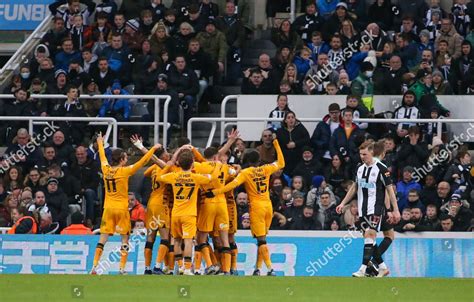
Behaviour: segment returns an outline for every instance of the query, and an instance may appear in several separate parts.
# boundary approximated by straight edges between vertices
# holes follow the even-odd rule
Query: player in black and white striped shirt
[[[390,173],[385,165],[374,158],[374,141],[365,141],[359,148],[360,156],[363,163],[357,168],[356,180],[349,190],[342,202],[336,209],[337,213],[341,213],[344,206],[351,201],[357,190],[358,202],[358,206],[359,224],[364,236],[364,247],[362,264],[359,270],[352,275],[355,277],[365,277],[367,265],[372,257],[375,247],[376,232],[380,230],[381,222],[386,219],[387,211],[390,210],[390,203],[397,202],[393,191]],[[389,197],[386,201],[386,193],[389,193]]]

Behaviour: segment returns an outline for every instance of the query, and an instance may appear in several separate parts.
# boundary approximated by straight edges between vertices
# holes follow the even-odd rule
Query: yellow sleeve
[[[134,174],[150,160],[156,150],[155,148],[151,148],[139,161],[134,164],[129,166],[129,172],[130,174]]]
[[[196,183],[202,185],[202,184],[206,184],[210,183],[211,179],[211,176],[207,174],[195,174],[194,177],[194,181],[195,179]]]
[[[158,177],[165,174],[169,172],[171,168],[171,166],[166,165],[164,168],[160,169],[160,171],[155,175]]]
[[[273,144],[275,148],[277,155],[277,166],[279,169],[283,169],[285,166],[285,160],[280,146],[278,140],[274,139],[276,140],[273,140]]]
[[[168,173],[161,176],[159,177],[160,181],[168,184],[172,184],[174,181],[175,177],[175,173],[171,172],[173,173]]]
[[[192,148],[192,153],[193,151],[194,158],[196,162],[206,162],[206,160],[196,148]]]
[[[156,164],[155,164],[151,166],[144,172],[144,176],[146,177],[150,177],[154,169],[156,169]]]
[[[102,142],[98,142],[98,148],[100,160],[102,166],[106,166],[109,165],[108,160],[107,162],[107,157],[106,157],[104,148],[103,141]]]
[[[215,190],[213,190],[214,195],[218,195],[232,190],[239,186],[240,185],[245,181],[245,177],[244,173],[240,173],[235,179],[227,184],[222,188]]]

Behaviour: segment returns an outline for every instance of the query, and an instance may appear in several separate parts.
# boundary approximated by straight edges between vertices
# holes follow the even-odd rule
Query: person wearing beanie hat
[[[195,32],[199,32],[203,31],[211,18],[208,17],[201,13],[201,10],[199,5],[195,3],[192,4],[188,6],[188,14],[183,21],[187,22],[194,28]]]
[[[55,79],[57,79],[61,74],[67,77],[67,73],[66,71],[62,69],[58,69],[58,71],[57,69],[54,75]]]
[[[131,19],[126,22],[125,27],[125,31],[122,35],[123,44],[126,46],[135,53],[136,53],[140,52],[142,47],[142,43],[145,38],[142,33],[143,32],[139,31],[140,25],[139,21],[135,19]],[[129,59],[128,56],[127,59]]]
[[[363,104],[369,111],[373,112],[373,101],[374,85],[372,79],[373,74],[375,67],[373,64],[368,61],[362,62],[359,74],[352,82],[351,87],[351,94],[360,97]]]
[[[134,31],[132,32],[136,32],[138,31],[140,26],[139,21],[138,21],[135,19],[131,19],[127,21],[126,22],[125,26],[127,27],[132,31],[128,31],[129,32]],[[126,28],[126,32],[127,32],[127,28]]]
[[[435,92],[436,95],[450,95],[454,94],[453,90],[450,83],[444,79],[443,74],[438,70],[434,70],[432,74],[433,81],[433,85]]]
[[[471,220],[473,216],[472,212],[469,208],[469,204],[462,196],[463,192],[456,189],[449,199],[449,201],[443,205],[440,209],[441,213],[450,217],[453,222],[452,231],[463,232],[467,231],[471,224]]]
[[[120,121],[128,121],[130,114],[131,109],[130,107],[129,98],[123,99],[106,99],[102,105],[99,111],[99,117],[113,117]],[[105,95],[128,95],[129,93],[123,89],[119,80],[115,80],[112,85],[110,89],[108,89]]]
[[[312,188],[320,188],[323,183],[325,180],[324,176],[320,175],[316,175],[312,177]]]
[[[292,175],[298,175],[303,177],[304,184],[310,184],[314,175],[321,173],[322,169],[321,165],[314,155],[315,153],[313,148],[309,146],[304,146],[302,149],[302,160],[300,160],[293,171]]]
[[[421,57],[422,52],[425,50],[430,50],[433,54],[435,53],[434,44],[432,40],[431,39],[431,34],[427,29],[423,29],[419,34],[420,42],[418,42],[418,53]]]

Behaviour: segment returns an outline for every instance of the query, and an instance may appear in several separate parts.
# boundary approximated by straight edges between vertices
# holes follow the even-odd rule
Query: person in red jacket
[[[145,209],[133,192],[129,192],[128,194],[129,202],[129,208],[131,221],[139,221],[137,220],[145,221]]]
[[[60,234],[63,235],[91,235],[92,233],[91,229],[87,227],[83,224],[84,218],[83,214],[81,212],[77,211],[71,215],[71,225],[63,229]]]

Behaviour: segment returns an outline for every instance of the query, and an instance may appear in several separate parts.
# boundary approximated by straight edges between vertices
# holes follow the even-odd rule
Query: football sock
[[[124,271],[128,256],[129,248],[128,244],[122,244],[121,249],[121,255],[119,269]]]
[[[237,246],[235,242],[234,242],[230,244],[230,247],[232,252],[231,257],[231,269],[237,270],[237,262],[238,250]]]
[[[256,264],[256,269],[261,269],[263,263],[263,259],[260,247],[258,249]]]
[[[93,263],[93,267],[95,267],[97,266],[103,252],[104,244],[100,243],[97,243],[97,244],[94,257]]]
[[[178,264],[178,268],[182,268],[183,266],[183,259],[182,254],[175,254],[175,258]]]
[[[159,266],[164,260],[169,250],[168,245],[168,241],[164,240],[163,239],[160,243],[160,244],[156,260],[156,267],[160,267]]]
[[[168,267],[169,267],[171,271],[173,271],[175,266],[175,257],[174,252],[173,245],[171,245],[169,251],[167,258],[168,262]]]
[[[370,260],[371,259],[374,248],[375,241],[371,238],[366,238],[365,237],[364,242],[363,258],[362,263],[363,265],[367,265]]]
[[[217,265],[218,263],[218,259],[216,257],[215,252],[211,246],[209,245],[208,244],[209,252],[212,266],[213,265]]]
[[[230,272],[231,262],[231,254],[232,252],[230,248],[228,247],[223,247],[222,250],[222,271],[225,272]]]
[[[209,245],[207,244],[201,244],[201,251],[202,257],[206,263],[206,267],[208,267],[212,265],[213,263],[211,259],[210,253],[211,254]]]
[[[223,249],[219,247],[215,247],[214,250],[214,257],[215,261],[213,260],[214,262],[212,263],[215,263],[220,266],[222,265],[221,260],[221,249]]]
[[[379,246],[376,243],[373,248],[373,252],[372,259],[375,264],[378,264],[383,263],[383,260],[381,255]]]
[[[145,268],[148,269],[150,268],[152,257],[153,242],[149,242],[147,241],[145,245],[144,253],[145,261]]]
[[[383,255],[392,243],[392,239],[388,237],[384,237],[384,238],[381,242],[378,248],[381,256]]]
[[[266,266],[269,270],[272,268],[272,264],[271,262],[269,253],[268,248],[266,244],[263,244],[259,246],[259,250],[261,250],[261,256]]]
[[[198,271],[201,269],[202,259],[202,252],[197,250],[195,250],[194,259],[194,268],[197,272]]]

